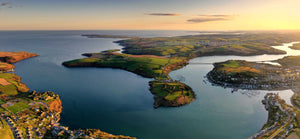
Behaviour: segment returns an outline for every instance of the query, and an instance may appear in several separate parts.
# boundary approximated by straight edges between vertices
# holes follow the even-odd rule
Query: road
[[[292,120],[290,114],[288,118],[289,118],[289,120],[286,124],[282,126],[269,137],[266,139],[271,139],[278,135],[282,130],[284,126],[285,127],[289,124],[291,124],[289,123],[293,121]]]

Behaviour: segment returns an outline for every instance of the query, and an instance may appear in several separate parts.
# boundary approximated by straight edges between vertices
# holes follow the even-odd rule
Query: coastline
[[[80,138],[84,137],[95,138],[109,138],[132,139],[136,138],[127,136],[119,135],[114,135],[101,131],[98,129],[85,129],[69,130],[68,127],[62,126],[59,123],[60,118],[60,114],[62,111],[62,104],[61,100],[58,95],[53,92],[48,91],[43,93],[34,91],[28,91],[30,90],[25,84],[21,83],[21,78],[12,73],[5,73],[11,71],[11,67],[9,63],[9,70],[5,71],[6,67],[2,65],[1,70],[2,68],[3,73],[0,73],[0,92],[2,93],[0,96],[1,104],[1,120],[9,127],[4,130],[11,131],[10,136],[16,138],[34,138],[32,137],[41,138]],[[14,63],[28,58],[38,56],[35,54],[24,52],[0,52],[3,57],[0,61],[4,62],[10,62]],[[16,90],[10,90],[10,92],[13,91],[13,94],[8,92],[7,88],[13,84],[17,86]],[[33,119],[29,118],[31,117],[36,117]]]
[[[262,100],[262,102],[265,106],[265,108],[268,112],[268,120],[264,125],[261,130],[249,138],[249,139],[264,138],[286,138],[290,136],[291,134],[295,133],[295,126],[297,127],[298,122],[299,122],[296,117],[297,112],[298,114],[298,109],[292,106],[286,104],[284,100],[280,98],[278,94],[273,93],[269,93],[265,95],[264,100]]]

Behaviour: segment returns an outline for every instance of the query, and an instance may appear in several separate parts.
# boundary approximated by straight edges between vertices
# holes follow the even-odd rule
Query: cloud
[[[223,21],[230,20],[234,19],[235,15],[199,15],[199,17],[186,20],[188,21],[186,22],[195,23],[201,23],[205,22],[218,21]]]
[[[12,8],[12,4],[7,2],[3,2],[5,3],[0,3],[0,8],[3,7]]]
[[[228,20],[230,19],[222,18],[195,18],[187,20],[188,22],[197,23],[205,22],[216,21],[221,21]]]
[[[229,17],[233,17],[235,15],[223,15],[219,14],[221,15],[198,15],[201,17],[220,17],[224,18]]]
[[[158,16],[180,16],[180,14],[176,13],[147,13],[144,15]]]
[[[3,6],[7,6],[11,4],[9,3],[2,3],[0,4],[3,8]]]

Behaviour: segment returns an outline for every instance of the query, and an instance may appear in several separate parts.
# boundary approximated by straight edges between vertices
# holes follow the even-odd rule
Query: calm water
[[[173,36],[195,34],[195,32],[179,31],[22,31],[16,31],[14,32],[0,32],[0,51],[26,51],[39,54],[41,56],[22,61],[16,64],[16,74],[22,77],[22,82],[26,83],[30,88],[39,91],[54,91],[60,95],[63,103],[62,124],[71,128],[97,128],[110,133],[127,135],[145,139],[186,138],[236,138],[236,139],[248,137],[255,133],[260,129],[267,119],[267,113],[261,103],[264,95],[267,91],[252,91],[242,90],[237,92],[231,93],[231,89],[225,89],[221,87],[211,86],[204,77],[213,67],[212,65],[189,65],[182,69],[175,71],[170,74],[174,79],[184,79],[183,82],[192,87],[196,94],[197,99],[189,105],[178,108],[165,108],[153,109],[153,95],[150,93],[148,83],[152,79],[148,79],[123,70],[104,68],[75,68],[69,69],[60,65],[64,61],[82,57],[81,54],[88,52],[97,52],[108,49],[123,48],[114,42],[119,39],[90,39],[80,36],[80,34],[94,33],[112,35],[124,35],[150,37],[163,36]],[[193,62],[214,62],[223,61],[229,59],[242,59],[256,61],[261,61],[277,59],[285,55],[277,56],[262,55],[264,56],[246,57],[229,56],[207,57],[197,58],[190,61]],[[290,103],[289,98],[293,94],[291,90],[276,91]],[[284,49],[288,49],[285,47],[278,47]],[[297,54],[296,50],[293,54]]]

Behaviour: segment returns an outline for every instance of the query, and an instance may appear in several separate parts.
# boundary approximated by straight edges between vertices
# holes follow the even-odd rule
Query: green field
[[[226,74],[236,75],[237,77],[237,73],[240,76],[251,77],[258,76],[261,72],[258,67],[259,67],[259,64],[257,64],[249,62],[238,60],[230,60],[228,61],[222,62],[214,64],[215,66],[216,71],[220,72],[224,72]]]
[[[171,101],[175,100],[180,97],[183,96],[189,96],[191,100],[192,98],[193,100],[194,96],[193,91],[187,86],[184,84],[180,82],[171,82],[155,81],[151,81],[150,84],[151,88],[151,92],[157,96],[158,97],[163,97],[167,100]]]
[[[69,67],[76,66],[84,66],[89,65],[87,66],[103,67],[118,68],[126,70],[141,75],[145,77],[152,77],[150,78],[161,76],[162,72],[164,66],[175,64],[181,62],[182,62],[186,59],[183,58],[173,57],[172,58],[144,56],[135,56],[127,54],[122,54],[102,53],[94,53],[92,57],[74,60],[62,63],[66,66],[71,66]],[[94,58],[97,57],[99,58]]]
[[[182,95],[182,92],[180,91],[175,92],[171,93],[166,96],[165,95],[165,99],[170,100],[174,100],[178,98],[178,97]]]
[[[26,108],[30,107],[29,106],[27,102],[18,102],[16,103],[12,106],[7,107],[8,110],[14,113],[16,113],[25,109]]]
[[[0,78],[10,79],[14,77],[14,74],[6,73],[1,73],[0,76]]]
[[[240,63],[238,61],[232,60],[231,60],[227,61],[228,62],[221,64],[225,67],[230,68],[236,68],[240,67]]]
[[[4,86],[0,85],[0,91],[7,95],[17,95],[18,94],[17,87],[15,85],[11,84],[9,85]]]

